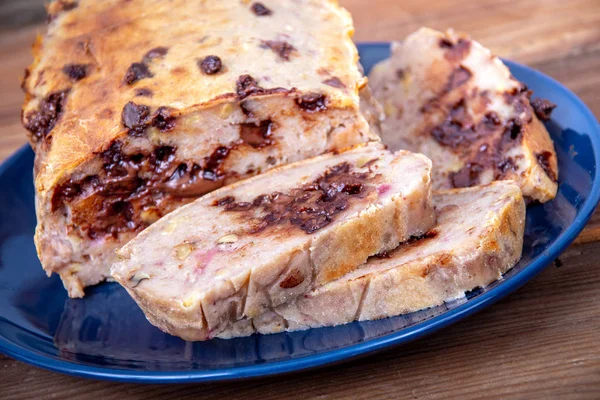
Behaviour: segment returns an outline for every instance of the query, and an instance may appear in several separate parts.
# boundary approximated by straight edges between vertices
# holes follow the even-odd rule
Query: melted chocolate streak
[[[92,238],[108,234],[115,237],[122,231],[142,229],[149,224],[140,217],[142,211],[152,209],[160,217],[163,213],[159,205],[165,197],[185,198],[198,196],[221,187],[225,178],[221,166],[233,147],[243,143],[255,148],[259,148],[273,144],[272,132],[276,125],[269,119],[255,123],[240,123],[240,142],[229,147],[221,146],[204,159],[203,166],[191,162],[178,163],[175,159],[176,148],[168,146],[159,147],[153,153],[123,154],[121,142],[115,140],[109,149],[99,154],[104,161],[102,171],[97,175],[89,176],[79,180],[70,180],[55,189],[51,201],[52,212],[58,210],[66,203],[72,203],[72,222]],[[172,130],[177,122],[174,112],[167,107],[159,107],[151,116],[149,107],[131,101],[124,106],[121,117],[122,123],[130,136],[144,136],[147,128],[151,125],[164,132]],[[44,137],[52,128],[61,113],[66,92],[50,95],[42,104],[41,111],[29,116],[28,128],[36,139]],[[144,77],[152,77],[146,63],[156,57],[162,57],[168,52],[168,48],[158,47],[148,52],[141,63],[133,63],[124,81],[130,84]],[[250,75],[241,75],[236,82],[236,90],[239,101],[250,95],[287,92],[284,88],[263,89]],[[310,93],[296,100],[298,107],[307,112],[318,112],[326,109],[328,101],[324,94]],[[323,226],[336,211],[328,209],[323,215],[313,218],[312,226]],[[152,96],[152,91],[143,88],[135,90],[137,96]],[[305,221],[302,229],[310,229],[311,222]],[[242,111],[250,114],[241,103]]]
[[[315,232],[330,224],[338,214],[347,208],[349,204],[357,199],[363,198],[373,191],[372,187],[363,185],[369,178],[369,173],[350,172],[350,164],[343,162],[331,168],[313,182],[298,188],[292,189],[287,193],[275,192],[258,196],[251,202],[236,202],[234,197],[228,196],[215,201],[214,206],[224,207],[226,212],[239,212],[241,217],[251,225],[250,233],[259,233],[271,226],[289,223],[302,229],[305,233],[310,234]],[[260,217],[255,217],[258,213]]]
[[[467,161],[465,165],[461,170],[451,173],[449,177],[454,187],[468,187],[477,184],[481,173],[488,168],[494,168],[495,179],[501,179],[512,171],[516,171],[517,165],[515,158],[505,158],[506,150],[521,143],[523,136],[523,127],[531,121],[532,115],[527,103],[530,93],[525,86],[521,87],[505,94],[505,102],[514,108],[516,114],[523,114],[523,117],[504,121],[494,112],[489,112],[479,121],[475,121],[468,112],[468,104],[487,103],[487,94],[483,92],[476,93],[470,97],[466,94],[446,112],[446,118],[442,123],[431,130],[432,137],[440,144],[451,149]],[[440,94],[427,103],[423,108],[421,112],[428,112],[433,108],[442,108],[443,98],[455,89],[459,89],[463,85],[472,77],[472,73],[463,66],[459,65],[449,77],[448,82]]]
[[[204,160],[204,168],[195,163],[178,163],[175,156],[176,148],[169,146],[158,147],[151,153],[123,154],[122,143],[115,141],[110,148],[100,154],[103,164],[101,172],[97,175],[88,176],[80,180],[70,180],[55,189],[51,202],[53,211],[60,209],[64,203],[72,203],[73,223],[91,238],[107,235],[117,236],[119,232],[131,230],[135,231],[145,228],[148,224],[141,219],[140,213],[144,210],[159,208],[155,210],[161,217],[160,203],[167,197],[172,197],[181,201],[186,197],[196,197],[223,185],[223,175],[221,165],[229,153],[228,147],[220,147]]]

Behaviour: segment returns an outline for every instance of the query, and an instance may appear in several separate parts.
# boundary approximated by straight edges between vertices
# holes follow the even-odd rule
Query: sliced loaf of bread
[[[239,320],[257,317],[266,311],[287,303],[317,287],[337,279],[365,263],[369,256],[394,249],[401,242],[430,230],[436,222],[431,200],[430,161],[424,156],[403,151],[393,154],[377,143],[356,146],[346,151],[322,156],[277,168],[264,174],[217,190],[171,213],[142,232],[118,252],[120,259],[112,268],[112,276],[125,287],[142,308],[150,322],[167,332],[191,340],[203,340],[219,335],[228,330]]]
[[[358,320],[373,320],[407,313],[439,305],[446,301],[462,297],[466,291],[485,286],[498,279],[518,262],[522,251],[525,216],[525,206],[522,194],[518,186],[509,181],[498,181],[486,186],[463,189],[454,189],[433,194],[438,225],[426,234],[401,245],[394,251],[371,258],[366,264],[338,279],[298,297],[295,301],[276,307],[257,318],[239,321],[229,329],[221,332],[217,336],[224,338],[246,336],[255,332],[272,333],[343,324]]]

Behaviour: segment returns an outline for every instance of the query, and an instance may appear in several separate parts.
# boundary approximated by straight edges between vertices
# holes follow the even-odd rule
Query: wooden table
[[[41,370],[0,355],[0,398],[55,398],[91,399],[154,398],[258,398],[262,399],[299,398],[464,398],[600,398],[600,244],[600,213],[597,212],[587,228],[561,258],[523,288],[499,303],[471,318],[417,342],[349,363],[305,373],[244,382],[203,385],[151,386],[112,383],[75,378]],[[450,27],[467,32],[499,55],[530,65],[559,80],[580,96],[596,115],[600,117],[600,0],[509,0],[455,1],[341,0],[355,17],[357,42],[399,39],[422,25],[443,29]],[[30,25],[42,15],[41,0],[0,2],[0,161],[25,143],[25,134],[18,121],[22,96],[19,87],[19,77],[30,60],[29,46],[36,32],[43,30],[42,25]]]

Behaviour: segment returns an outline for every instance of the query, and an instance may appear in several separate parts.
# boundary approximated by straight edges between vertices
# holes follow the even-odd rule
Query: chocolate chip
[[[451,172],[450,177],[453,187],[458,188],[466,187],[470,187],[478,183],[480,175],[484,168],[480,165],[476,163],[468,163],[462,168],[456,172]]]
[[[466,39],[460,38],[455,44],[450,40],[446,38],[442,38],[439,43],[441,48],[445,49],[444,57],[449,61],[454,62],[460,61],[465,58],[469,51],[471,46],[471,41]]]
[[[274,41],[268,40],[270,41],[263,41],[262,44],[263,47],[268,48],[275,52],[280,58],[286,61],[290,61],[290,54],[296,50],[292,45],[285,41],[279,40],[281,41]]]
[[[531,103],[536,115],[539,119],[543,121],[547,121],[551,119],[551,114],[557,105],[545,99],[535,98],[537,99],[532,100]]]
[[[198,62],[198,66],[204,73],[208,75],[212,75],[218,73],[222,68],[222,64],[221,59],[217,56],[213,55],[209,55],[202,60]]]
[[[159,174],[165,171],[171,164],[175,157],[176,148],[172,146],[160,146],[155,149],[152,157],[151,162],[155,167],[155,173]]]
[[[322,83],[336,88],[345,88],[345,86],[342,81],[338,78],[337,77],[333,77],[323,81]]]
[[[532,121],[533,115],[528,100],[531,94],[526,85],[519,83],[519,85],[504,93],[503,94],[505,103],[513,108],[513,113],[517,115],[521,115],[518,122],[521,126]]]
[[[257,16],[267,16],[272,14],[272,11],[265,6],[261,3],[257,2],[252,4],[251,9]]]
[[[505,137],[510,137],[510,139],[514,141],[518,139],[521,135],[523,127],[522,122],[516,119],[513,119],[508,122],[506,127],[505,130]]]
[[[542,151],[544,152],[536,154],[536,158],[537,162],[542,168],[550,179],[555,182],[557,181],[557,176],[551,165],[550,160],[553,156],[552,152],[546,151]]]
[[[502,122],[500,118],[496,112],[492,111],[488,112],[484,115],[483,123],[486,125],[500,125]]]
[[[205,160],[203,171],[203,179],[214,181],[219,179],[222,174],[220,168],[222,164],[228,156],[230,151],[230,147],[220,146],[207,158]]]
[[[325,95],[317,93],[310,93],[296,99],[296,104],[303,110],[309,112],[318,112],[327,109],[327,99]]]
[[[270,137],[272,133],[272,120],[264,120],[257,124],[253,123],[244,123],[240,124],[240,137],[244,143],[248,144],[254,148],[261,148],[266,146],[272,144]]]
[[[354,198],[363,198],[372,192],[373,188],[363,185],[370,176],[366,173],[351,172],[350,164],[344,162],[329,168],[325,173],[314,181],[297,188],[292,189],[287,193],[274,192],[257,196],[252,202],[241,202],[235,203],[233,199],[224,206],[225,211],[244,213],[239,216],[250,224],[250,233],[258,233],[272,225],[289,223],[310,234],[328,225],[334,220],[336,215],[345,210]]]
[[[433,138],[440,144],[453,148],[468,146],[477,140],[479,136],[478,132],[471,117],[467,110],[465,101],[462,99],[454,104],[447,117],[441,124],[433,128],[431,132]]]
[[[453,42],[446,38],[442,38],[441,40],[440,38],[439,46],[442,48],[449,49],[447,48],[452,48],[454,44],[453,43]]]
[[[70,79],[74,81],[78,81],[86,77],[88,70],[88,64],[66,64],[63,68],[63,73],[65,73]]]
[[[467,82],[472,76],[472,72],[467,68],[461,65],[457,69],[453,70],[444,89],[446,93],[456,88],[461,86]]]
[[[240,98],[244,98],[250,95],[261,91],[262,89],[254,78],[249,75],[241,75],[236,82],[236,90],[237,94]]]
[[[157,47],[153,49],[152,49],[146,53],[145,57],[144,55],[144,60],[151,60],[157,58],[161,58],[165,56],[168,52],[168,48],[166,47]]]
[[[153,75],[150,71],[147,65],[143,63],[136,62],[136,63],[131,64],[126,73],[124,80],[126,84],[130,85],[142,79],[147,78],[153,77]]]
[[[213,202],[213,206],[223,206],[235,202],[235,197],[231,196],[226,196]]]
[[[24,127],[32,133],[32,138],[37,141],[44,139],[54,127],[64,109],[66,98],[69,90],[66,90],[52,93],[42,100],[40,102],[37,111],[30,111],[27,115],[27,120],[24,124]]]
[[[53,212],[60,208],[63,203],[68,201],[74,198],[80,194],[82,190],[81,185],[72,181],[68,181],[67,183],[60,185],[54,190],[51,201],[51,209]]]
[[[290,89],[290,90],[279,87],[266,89],[260,87],[255,79],[249,75],[245,74],[238,77],[236,84],[236,92],[240,101],[247,97],[251,95],[260,95],[280,93],[290,93],[295,91],[295,89]]]
[[[125,127],[129,129],[128,133],[129,135],[138,137],[143,135],[148,123],[150,112],[149,106],[139,105],[130,101],[124,107],[122,113],[122,122]]]
[[[153,92],[149,89],[145,88],[138,88],[140,89],[135,89],[135,96],[144,97],[151,97],[153,96]]]
[[[106,150],[99,154],[102,159],[104,168],[113,164],[118,163],[123,160],[122,146],[122,142],[118,141],[114,141]]]
[[[226,211],[243,211],[248,210],[254,205],[250,202],[239,202],[235,203],[226,203],[225,208]]]
[[[162,106],[157,109],[153,117],[151,124],[159,130],[164,132],[172,130],[176,124],[176,118],[174,115],[173,110],[167,107]]]
[[[509,157],[504,160],[500,161],[497,165],[498,172],[500,177],[505,176],[507,172],[516,171],[518,168],[515,161],[513,157]]]

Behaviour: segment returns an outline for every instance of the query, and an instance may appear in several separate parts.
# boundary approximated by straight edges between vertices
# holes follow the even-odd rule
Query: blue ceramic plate
[[[0,166],[0,351],[10,356],[43,368],[74,375],[112,380],[155,383],[212,381],[256,377],[302,370],[348,359],[416,339],[478,311],[517,289],[554,260],[572,241],[585,225],[599,200],[600,184],[597,170],[600,154],[600,127],[588,108],[572,93],[556,81],[524,66],[507,62],[514,75],[533,89],[534,95],[549,99],[558,105],[547,127],[555,142],[560,169],[558,197],[549,203],[528,208],[523,259],[504,278],[485,289],[472,292],[463,300],[407,315],[371,322],[359,322],[337,327],[316,329],[288,334],[256,335],[246,338],[192,343],[164,334],[146,321],[143,314],[118,284],[103,284],[90,289],[85,299],[68,299],[58,277],[47,278],[41,269],[32,240],[35,222],[32,174],[33,152],[25,146]],[[388,56],[388,44],[359,45],[362,61],[367,70],[376,62]]]

